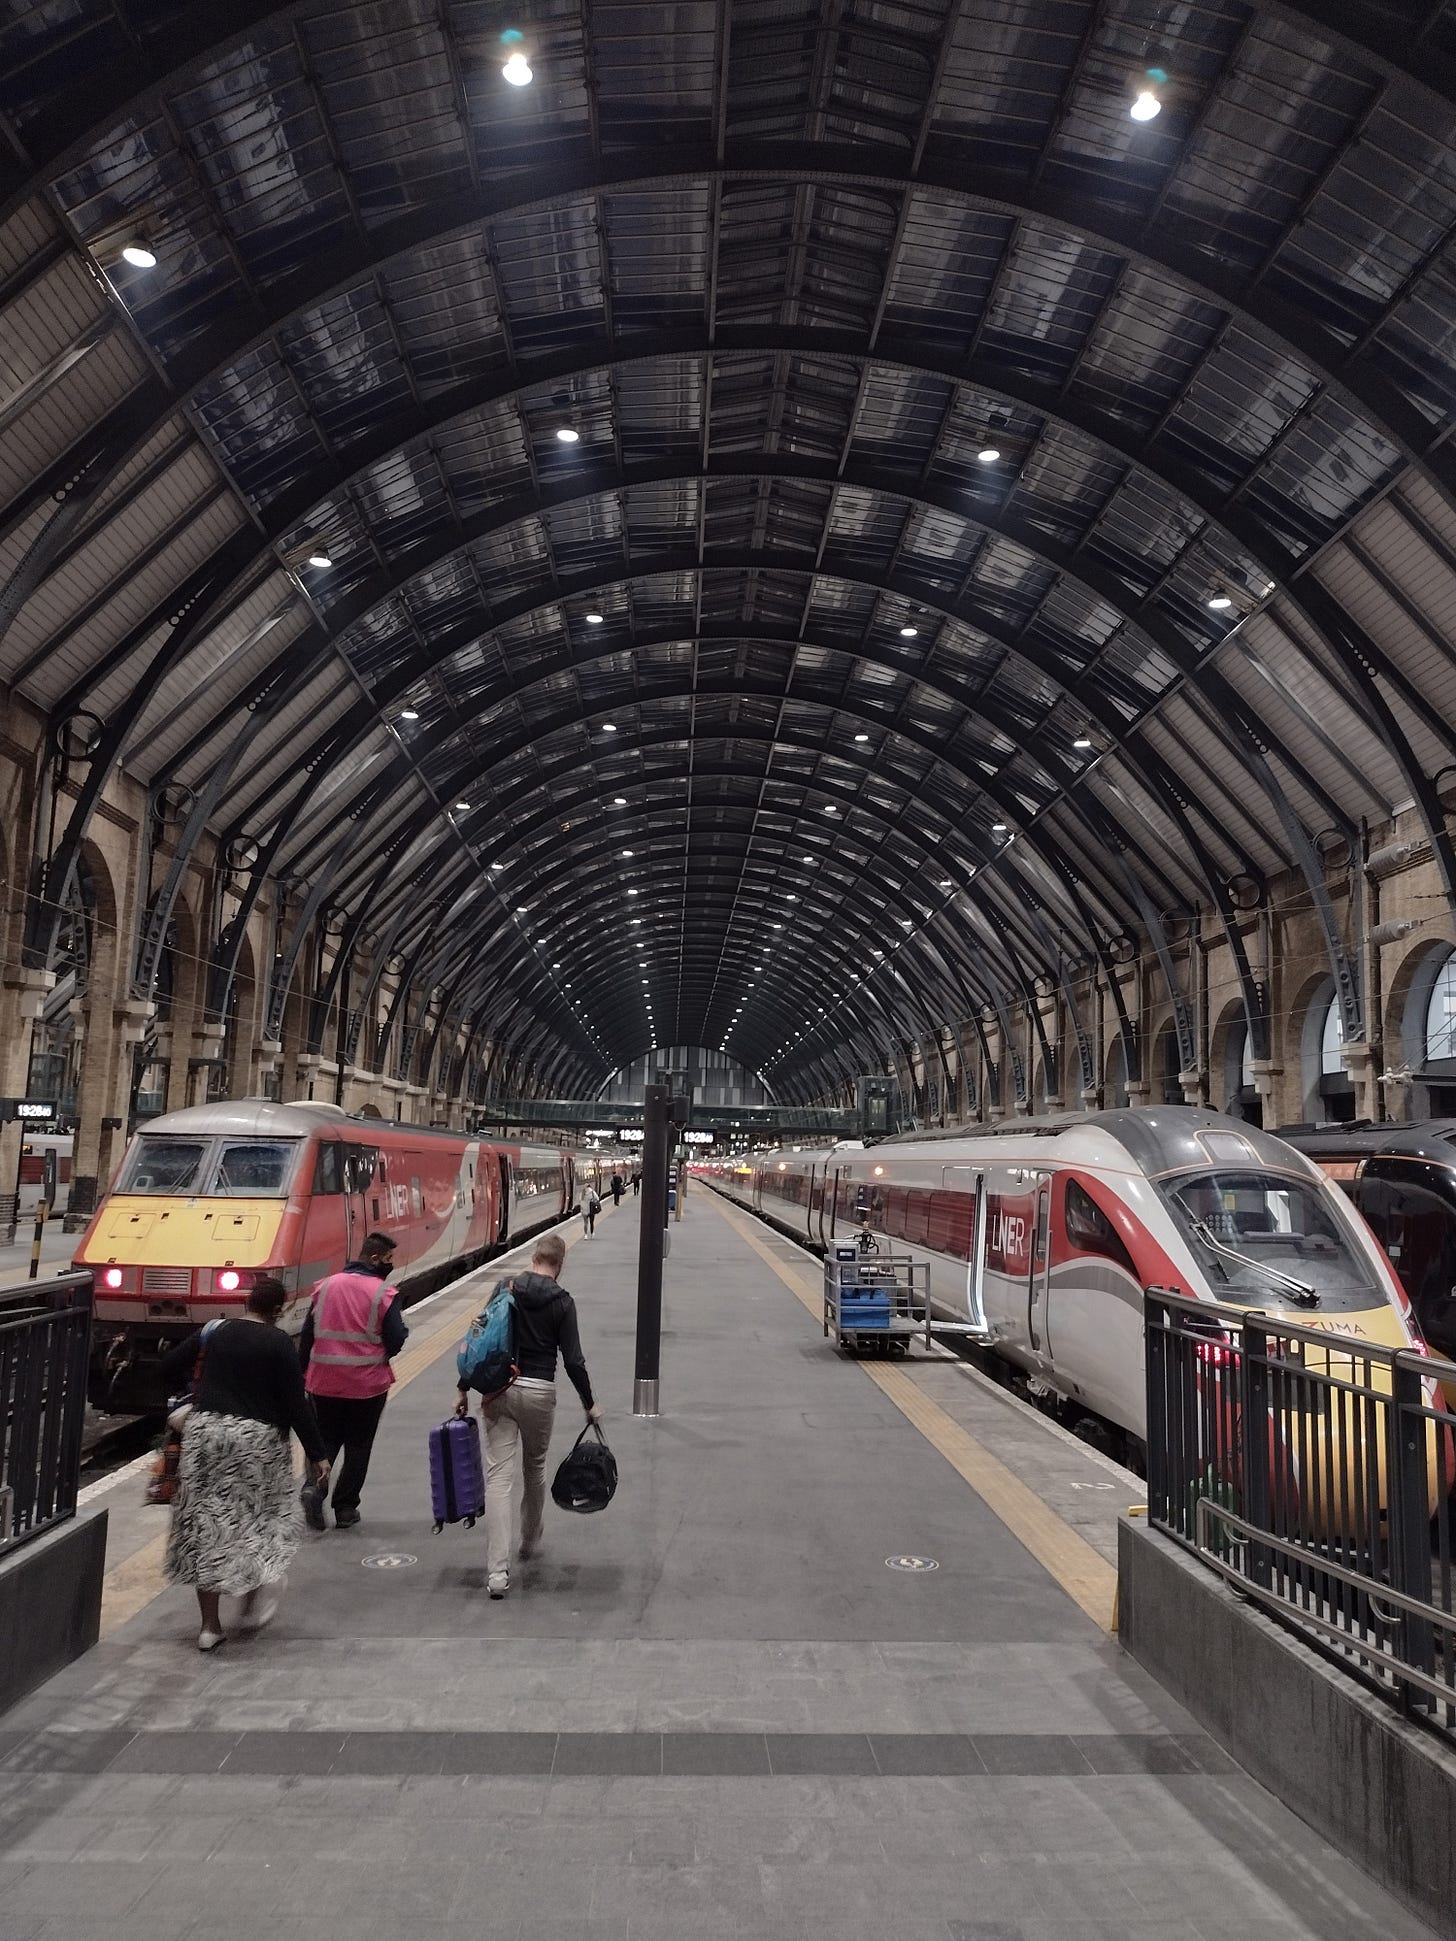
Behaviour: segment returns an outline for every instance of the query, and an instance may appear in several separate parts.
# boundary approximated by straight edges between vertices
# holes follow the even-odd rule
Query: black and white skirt
[[[194,1409],[183,1431],[176,1498],[174,1502],[165,1565],[168,1580],[207,1591],[240,1596],[283,1575],[301,1540],[301,1514],[289,1442],[275,1427],[252,1419]]]

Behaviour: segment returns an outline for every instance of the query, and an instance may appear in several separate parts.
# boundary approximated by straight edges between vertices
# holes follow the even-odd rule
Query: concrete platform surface
[[[1098,1624],[1096,1530],[1074,1532],[1012,1473],[1040,1468],[1049,1494],[1073,1487],[1063,1444],[1032,1447],[1024,1416],[1001,1435],[992,1399],[942,1364],[888,1374],[838,1358],[789,1289],[802,1261],[776,1271],[744,1219],[699,1191],[672,1236],[659,1420],[630,1418],[637,1208],[629,1201],[573,1247],[566,1270],[623,1480],[615,1503],[595,1519],[549,1512],[544,1556],[517,1567],[504,1604],[485,1598],[482,1531],[430,1530],[424,1436],[453,1402],[452,1347],[491,1272],[417,1312],[356,1531],[306,1538],[281,1615],[266,1633],[200,1656],[192,1596],[159,1585],[164,1512],[136,1508],[137,1478],[110,1491],[115,1547],[101,1645],[0,1722],[0,1941],[368,1941],[466,1932],[534,1941],[799,1941],[822,1934],[843,1941],[1282,1940],[1339,1934],[1410,1941],[1429,1932],[1226,1761]],[[581,1415],[563,1379],[554,1453],[563,1453]],[[915,1556],[937,1569],[887,1568]]]

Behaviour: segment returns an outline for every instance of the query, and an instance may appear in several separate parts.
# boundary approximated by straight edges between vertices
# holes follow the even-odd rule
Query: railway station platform
[[[201,1656],[193,1596],[161,1583],[165,1512],[140,1505],[141,1477],[127,1471],[89,1494],[85,1514],[110,1513],[103,1642],[0,1722],[0,1934],[4,1941],[369,1941],[460,1932],[535,1941],[805,1941],[932,1941],[1279,1941],[1336,1935],[1411,1941],[1430,1932],[1238,1770],[1119,1650],[1112,1627],[1114,1514],[1138,1498],[1136,1480],[949,1359],[852,1363],[821,1338],[816,1263],[698,1186],[673,1234],[667,1270],[660,1419],[631,1418],[637,1212],[630,1198],[585,1240],[576,1221],[566,1270],[622,1484],[605,1515],[577,1519],[549,1510],[545,1553],[514,1571],[506,1601],[486,1599],[482,1528],[431,1533],[424,1438],[453,1402],[453,1347],[494,1268],[416,1308],[357,1530],[306,1537],[272,1629]],[[580,1422],[573,1392],[560,1381],[556,1455]]]

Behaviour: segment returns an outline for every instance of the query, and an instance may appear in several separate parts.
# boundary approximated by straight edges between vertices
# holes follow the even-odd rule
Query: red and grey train
[[[1142,1315],[1143,1289],[1160,1285],[1220,1304],[1254,1309],[1362,1343],[1406,1348],[1418,1341],[1405,1291],[1366,1225],[1310,1158],[1243,1122],[1196,1108],[1169,1106],[1079,1114],[815,1151],[759,1155],[715,1169],[717,1185],[797,1237],[820,1249],[867,1226],[883,1245],[930,1264],[932,1308],[945,1319],[978,1326],[988,1346],[1041,1401],[1074,1425],[1091,1418],[1114,1426],[1136,1453],[1145,1435]]]
[[[156,1365],[174,1341],[208,1318],[239,1310],[255,1277],[278,1275],[296,1297],[284,1325],[300,1327],[305,1299],[315,1282],[354,1254],[366,1233],[379,1228],[396,1240],[396,1280],[415,1296],[564,1217],[598,1161],[550,1146],[527,1146],[346,1114],[336,1106],[244,1099],[175,1111],[151,1120],[136,1134],[74,1257],[95,1279],[92,1399],[111,1410],[151,1408],[161,1402]]]

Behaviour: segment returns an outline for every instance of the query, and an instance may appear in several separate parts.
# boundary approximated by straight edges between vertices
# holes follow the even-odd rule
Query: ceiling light
[[[999,834],[1007,833],[1008,825],[1003,822],[997,822],[992,825],[992,833]]]
[[[551,965],[551,970],[556,971],[561,969],[561,964],[558,962]]]
[[[901,627],[899,631],[902,638],[911,639],[917,637],[919,629],[912,625],[906,625]]]
[[[1231,609],[1234,603],[1230,595],[1222,592],[1208,597],[1207,604],[1211,610],[1222,612]]]
[[[307,557],[307,563],[310,567],[321,570],[325,570],[331,568],[333,564],[332,558],[327,552],[320,549],[310,553]]]
[[[951,879],[942,879],[938,885],[941,890],[948,890],[954,887]]]
[[[621,852],[622,858],[632,858],[635,852],[630,849],[625,849]]]
[[[602,727],[604,733],[613,733],[617,732],[617,725],[613,722],[603,722]]]
[[[989,445],[978,450],[977,455],[978,461],[984,464],[994,463],[1000,459],[1002,455],[1000,448]]]
[[[456,811],[464,812],[469,810],[470,804],[464,801],[460,801],[455,804]]]
[[[568,426],[562,426],[557,428],[555,435],[559,442],[570,445],[579,442],[580,434],[575,428]]]
[[[613,806],[627,806],[626,798],[617,797],[613,799]]]
[[[511,86],[520,87],[529,85],[533,78],[533,72],[524,51],[517,49],[510,54],[502,68],[503,77]]]
[[[517,906],[515,913],[518,917],[527,914],[529,906]]]
[[[400,719],[406,721],[413,721],[419,719],[418,711],[412,708],[406,708],[401,710]]]
[[[1134,121],[1145,122],[1151,121],[1160,113],[1162,104],[1155,93],[1149,88],[1143,88],[1138,91],[1129,109],[1129,114]]]
[[[1084,735],[1074,738],[1072,745],[1075,750],[1090,750],[1093,745],[1091,738]]]
[[[834,805],[829,805],[825,807],[824,813],[828,816],[836,816],[840,813]]]
[[[627,891],[627,896],[634,897],[639,894],[638,890],[634,888],[629,888]]]
[[[871,737],[866,733],[862,732],[856,734],[854,738],[856,743],[867,743]]]
[[[604,624],[604,615],[599,612],[593,611],[587,613],[584,617],[587,624],[594,626]]]
[[[157,259],[155,252],[140,238],[133,238],[124,245],[120,253],[123,261],[134,268],[149,269],[156,267]]]

